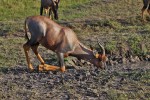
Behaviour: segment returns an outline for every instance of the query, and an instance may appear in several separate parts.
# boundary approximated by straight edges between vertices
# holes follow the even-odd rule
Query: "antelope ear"
[[[99,55],[97,51],[98,50],[93,50],[93,54],[97,59],[99,56]]]
[[[90,49],[93,50],[94,50],[92,46],[93,45],[90,45]]]
[[[94,57],[99,58],[99,54],[98,53],[94,55],[96,56]]]

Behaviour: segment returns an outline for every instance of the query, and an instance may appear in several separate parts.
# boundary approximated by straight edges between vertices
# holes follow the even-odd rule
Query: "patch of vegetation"
[[[116,48],[117,42],[112,40],[113,41],[108,41],[106,44],[106,50],[108,50],[108,52],[112,54],[116,52]]]
[[[133,54],[138,55],[142,54],[143,52],[141,49],[141,42],[143,41],[141,36],[137,35],[139,36],[136,35],[134,36],[132,36],[128,38],[128,43],[130,47],[130,48],[133,52]]]
[[[22,50],[22,43],[23,39],[19,38],[14,38],[16,39],[12,38],[10,39],[4,38],[0,38],[0,44],[1,42],[0,49],[1,47],[0,60],[0,67],[4,67],[5,66],[7,67],[14,66],[19,63],[24,63],[21,61],[25,61],[23,60],[24,58]]]

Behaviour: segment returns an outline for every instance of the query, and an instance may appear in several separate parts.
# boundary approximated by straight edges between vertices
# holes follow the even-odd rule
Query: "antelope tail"
[[[26,22],[27,24],[27,20],[26,18],[24,25],[25,35],[25,39],[29,40],[29,38],[27,32],[27,26]]]

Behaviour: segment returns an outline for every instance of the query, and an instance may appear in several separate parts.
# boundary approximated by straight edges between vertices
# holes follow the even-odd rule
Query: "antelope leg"
[[[27,43],[23,45],[24,50],[26,58],[26,59],[28,66],[29,70],[31,71],[35,70],[34,69],[30,61],[29,54],[28,55],[30,47]]]
[[[57,53],[58,59],[59,59],[59,63],[61,68],[60,67],[61,72],[65,72],[65,68],[64,59],[64,53]]]
[[[56,71],[60,70],[60,67],[46,64],[42,65],[44,64],[42,64],[38,66],[38,70],[41,71]]]
[[[42,64],[44,65],[46,63],[44,61],[38,52],[37,49],[39,45],[36,45],[31,47],[33,51],[37,57],[38,59],[41,63]]]
[[[142,9],[142,19],[145,23],[146,22],[145,13],[145,9]]]

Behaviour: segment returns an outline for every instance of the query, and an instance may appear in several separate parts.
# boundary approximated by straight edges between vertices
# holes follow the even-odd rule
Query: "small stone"
[[[136,63],[136,62],[132,55],[130,57],[130,62],[132,63]]]
[[[136,62],[139,62],[140,60],[138,56],[134,56],[136,57],[134,58]]]
[[[109,61],[110,66],[113,66],[114,65],[112,60]]]
[[[122,59],[122,63],[125,64],[129,63],[128,62],[128,61],[124,56]]]

